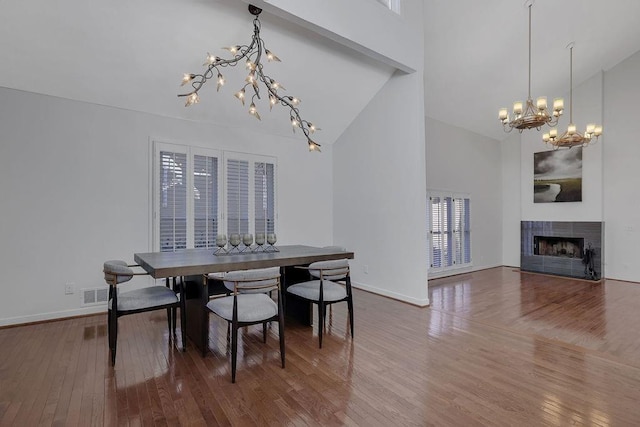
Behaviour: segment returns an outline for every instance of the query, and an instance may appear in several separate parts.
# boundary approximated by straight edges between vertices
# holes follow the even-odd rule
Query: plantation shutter
[[[255,233],[262,233],[266,234],[275,232],[275,165],[271,163],[261,162],[254,163],[254,186],[255,202],[254,206],[255,218]]]
[[[186,248],[187,240],[187,168],[187,154],[165,151],[161,151],[159,157],[159,186],[160,194],[158,219],[159,223],[159,239],[160,251],[174,251]]]
[[[466,264],[471,263],[471,238],[470,215],[470,198],[464,198],[463,201],[464,217],[463,215],[464,220],[463,230],[464,232],[463,247],[463,262]]]
[[[429,239],[430,271],[442,271],[471,264],[471,240],[470,217],[470,199],[466,197],[454,197],[443,192],[435,193],[430,193],[429,200],[428,215]]]
[[[227,189],[226,193],[227,199],[227,234],[237,233],[242,234],[249,233],[249,160],[226,159],[226,181]]]
[[[198,248],[215,247],[218,230],[218,158],[202,155],[194,155],[193,168],[194,230],[194,247]]]
[[[431,239],[431,267],[436,268],[442,267],[442,229],[441,225],[442,221],[441,214],[441,201],[440,197],[431,197],[430,216],[430,225],[431,229],[430,233]]]

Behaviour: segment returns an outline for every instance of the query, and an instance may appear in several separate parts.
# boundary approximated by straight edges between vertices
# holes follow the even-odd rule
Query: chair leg
[[[180,309],[181,323],[181,330],[182,346],[183,352],[186,351],[186,310],[184,306],[183,305]]]
[[[353,303],[352,298],[348,298],[347,300],[349,316],[350,329],[351,335],[352,340],[354,336],[354,322]]]
[[[263,322],[263,343],[266,343],[267,337],[267,322]]]
[[[176,332],[177,316],[177,309],[178,308],[174,307],[171,309],[172,317],[172,333],[174,337],[176,336]]]
[[[169,334],[169,339],[171,339],[171,335],[172,327],[171,321],[173,316],[172,313],[172,308],[168,308],[166,309],[167,313],[167,318]]]
[[[279,335],[279,339],[281,358],[281,364],[282,368],[285,368],[285,347],[284,324],[284,314],[281,306],[278,318]]]
[[[111,360],[112,367],[115,365],[117,346],[117,313],[113,310],[108,310],[108,338],[110,350]]]
[[[237,354],[237,344],[238,332],[238,328],[237,324],[232,326],[232,383],[235,383],[236,370]]]
[[[324,313],[326,309],[326,305],[325,307],[323,303],[319,303],[321,304],[318,304],[318,328],[319,344],[319,348],[322,348],[323,333],[324,319]]]

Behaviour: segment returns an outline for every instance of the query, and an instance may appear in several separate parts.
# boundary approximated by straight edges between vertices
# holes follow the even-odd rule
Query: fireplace
[[[564,237],[538,236],[534,236],[534,255],[541,255],[562,257],[575,258],[582,258],[583,256],[584,238]]]
[[[604,259],[603,246],[603,222],[571,222],[549,221],[521,221],[521,270],[579,278],[598,279],[603,276]],[[588,248],[593,268],[586,268],[583,259]]]

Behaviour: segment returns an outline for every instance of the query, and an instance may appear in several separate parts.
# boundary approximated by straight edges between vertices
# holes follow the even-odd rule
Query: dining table
[[[282,294],[286,296],[286,287],[309,278],[307,271],[294,268],[298,266],[308,266],[312,262],[354,258],[354,252],[340,250],[335,247],[318,247],[302,245],[282,245],[269,250],[226,253],[214,253],[215,249],[209,248],[186,249],[173,252],[134,253],[134,261],[144,269],[153,279],[177,279],[182,281],[186,312],[186,325],[182,325],[185,329],[190,341],[205,355],[208,349],[209,335],[208,309],[206,305],[212,297],[226,294],[227,291],[222,282],[221,277],[210,273],[223,273],[231,271],[276,267],[280,267],[281,274]],[[290,297],[285,303],[287,319],[304,323],[308,325],[312,324],[312,304]]]

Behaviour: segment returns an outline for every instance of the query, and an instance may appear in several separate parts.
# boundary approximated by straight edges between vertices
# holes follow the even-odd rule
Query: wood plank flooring
[[[237,384],[230,384],[230,360],[226,340],[226,324],[210,316],[210,353],[205,358],[192,346],[182,353],[169,338],[164,311],[121,317],[118,355],[115,369],[109,365],[105,315],[0,329],[0,426],[178,425],[239,426],[263,425],[454,426],[496,425],[561,426],[571,425],[616,426],[640,426],[640,284],[606,280],[598,283],[530,274],[504,267],[429,282],[431,308],[420,308],[361,291],[355,290],[355,340],[348,335],[346,303],[335,305],[321,351],[313,329],[288,321],[286,328],[286,369],[280,369],[276,325],[270,328],[267,344],[261,342],[261,326],[250,327],[240,334]]]

